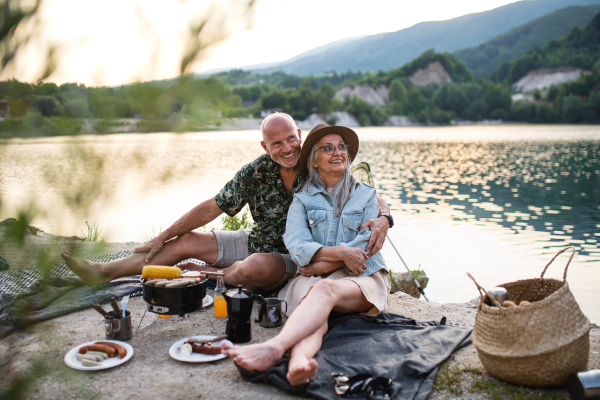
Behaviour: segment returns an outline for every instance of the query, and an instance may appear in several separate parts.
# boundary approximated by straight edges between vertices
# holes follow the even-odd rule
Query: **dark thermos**
[[[573,373],[569,376],[568,383],[568,388],[571,399],[576,400],[600,400],[600,370],[592,370],[577,373]]]

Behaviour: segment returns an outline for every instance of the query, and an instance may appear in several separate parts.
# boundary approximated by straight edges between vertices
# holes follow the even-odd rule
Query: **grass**
[[[205,232],[218,229],[223,230],[236,231],[240,229],[250,229],[253,225],[253,220],[249,210],[248,206],[245,206],[240,213],[232,217],[225,215],[221,218],[222,227],[218,228],[211,225],[207,225],[196,229],[196,231]]]
[[[224,230],[235,231],[241,229],[251,229],[253,222],[249,209],[246,205],[238,215],[231,217],[224,215],[221,219],[222,227],[218,228],[211,224],[206,225],[195,229],[195,231],[202,232],[207,232],[218,229]],[[160,234],[164,230],[162,226],[160,226],[157,231],[153,226],[150,231],[143,234],[142,239],[144,243],[152,239]]]
[[[94,242],[103,241],[103,238],[101,237],[102,231],[99,227],[98,222],[94,220],[90,222],[90,221],[86,220],[85,223],[87,231],[82,231],[83,240],[89,242]]]
[[[144,243],[147,242],[152,239],[159,235],[163,230],[163,226],[159,226],[157,230],[153,225],[149,232],[145,232],[142,236],[141,240],[143,244]]]
[[[517,400],[536,399],[552,400],[568,398],[563,394],[558,391],[562,388],[543,389],[518,386],[496,379],[489,374],[473,368],[462,368],[455,366],[450,367],[447,363],[443,363],[439,369],[434,384],[434,391],[446,391],[455,396],[461,397],[466,396],[466,392],[471,393],[477,397],[486,398],[497,400],[513,399]]]
[[[476,369],[470,368],[449,367],[445,362],[439,369],[434,384],[434,390],[446,390],[452,394],[459,395],[463,393],[463,390],[461,384],[461,375],[464,373],[469,373],[473,375],[481,376],[482,372]]]
[[[418,280],[421,276],[425,274],[424,270],[421,267],[421,265],[419,265],[418,269],[414,270],[410,270],[410,272],[412,276],[412,278]],[[396,285],[396,279],[393,275],[393,271],[392,269],[388,269],[392,285]]]
[[[246,206],[239,214],[232,217],[227,216],[223,216],[221,220],[223,226],[222,229],[225,230],[235,231],[241,229],[250,229],[253,224],[253,220],[250,213],[249,208]]]
[[[421,265],[419,265],[418,269],[410,271],[413,278],[414,279],[419,280],[422,275],[424,275],[424,271],[421,267]]]

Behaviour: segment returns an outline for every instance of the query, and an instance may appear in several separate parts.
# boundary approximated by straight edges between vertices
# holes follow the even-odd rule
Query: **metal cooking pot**
[[[143,298],[148,304],[148,310],[157,314],[174,315],[183,315],[197,310],[201,308],[203,299],[206,295],[206,283],[209,278],[205,278],[199,283],[181,287],[175,287],[171,288],[151,286],[142,281],[143,291]]]

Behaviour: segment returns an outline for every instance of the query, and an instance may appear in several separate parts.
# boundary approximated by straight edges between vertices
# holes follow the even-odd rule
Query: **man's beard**
[[[289,169],[293,168],[297,166],[300,154],[300,152],[298,149],[294,151],[297,155],[295,161],[295,163],[291,166],[285,165],[282,160],[281,162],[278,158],[278,160],[274,160],[277,164],[283,168]]]

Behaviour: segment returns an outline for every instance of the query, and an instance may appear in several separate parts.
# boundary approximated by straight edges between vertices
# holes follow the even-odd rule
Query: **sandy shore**
[[[179,362],[169,357],[168,350],[173,343],[189,336],[190,331],[185,319],[176,316],[161,320],[139,332],[128,342],[134,349],[134,357],[123,365],[105,371],[85,372],[73,370],[65,365],[63,358],[70,349],[84,342],[104,339],[103,319],[91,308],[48,321],[17,332],[0,341],[0,375],[0,393],[12,381],[25,373],[35,361],[42,360],[49,366],[47,374],[36,380],[28,380],[27,386],[30,390],[25,397],[35,399],[69,399],[92,398],[135,399],[161,398],[178,399],[202,398],[211,399],[252,398],[271,399],[293,398],[272,386],[244,382],[230,359],[201,364],[191,364]],[[483,369],[472,344],[453,354],[441,367],[431,399],[454,399],[511,398],[521,395],[525,398],[568,398],[567,388],[543,389],[520,388],[495,379]],[[22,269],[34,264],[36,250],[51,248],[50,259],[58,259],[60,250],[67,249],[86,257],[134,249],[138,243],[108,243],[99,245],[70,238],[62,238],[38,232],[38,236],[28,235],[23,246],[2,244],[0,255],[9,261],[11,269]],[[445,315],[449,323],[473,326],[477,309],[477,299],[463,304],[448,304],[428,303],[400,293],[390,296],[390,312],[421,320],[439,320]],[[194,334],[222,334],[225,329],[225,320],[214,319],[211,305],[203,312],[194,312],[189,316]],[[600,329],[593,327],[590,337],[591,345],[588,369],[600,369]],[[130,300],[128,308],[132,313],[134,330],[139,325],[147,305],[139,296]],[[279,333],[279,328],[265,329],[253,323],[252,328],[253,342],[261,342]],[[157,318],[152,314],[145,314],[144,325]],[[214,325],[214,331],[209,322],[209,315]],[[257,316],[256,304],[253,317]]]

